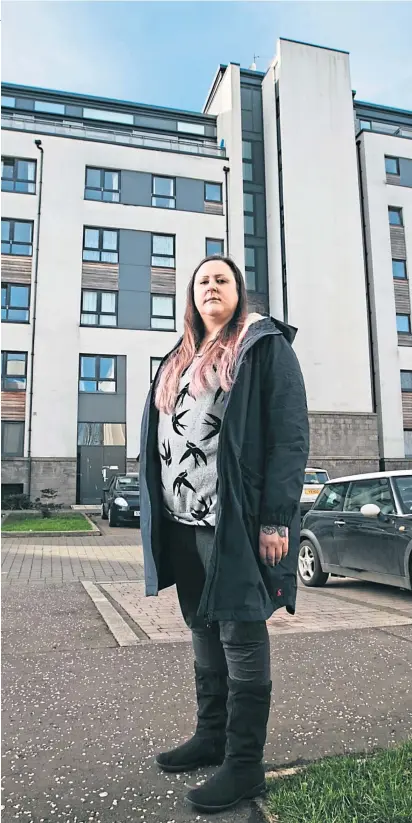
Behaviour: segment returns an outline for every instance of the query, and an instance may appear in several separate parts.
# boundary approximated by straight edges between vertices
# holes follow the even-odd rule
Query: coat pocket
[[[263,487],[263,476],[254,471],[241,460],[239,462],[241,471],[243,492],[244,492],[244,503],[246,510],[245,515],[246,513],[256,518],[260,512],[261,499]]]

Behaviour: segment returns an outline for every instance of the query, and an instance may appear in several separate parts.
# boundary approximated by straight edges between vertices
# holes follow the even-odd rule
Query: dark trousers
[[[213,547],[214,529],[210,527],[193,526],[164,520],[165,539],[175,577],[178,596],[181,610],[186,623],[191,630],[195,660],[199,666],[213,670],[227,672],[231,680],[252,682],[256,684],[268,684],[270,680],[270,648],[267,627],[265,621],[242,622],[238,621],[218,621],[208,625],[206,621],[196,616]]]

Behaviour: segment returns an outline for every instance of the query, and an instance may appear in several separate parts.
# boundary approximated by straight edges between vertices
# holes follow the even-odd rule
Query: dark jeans
[[[266,684],[270,682],[270,648],[267,627],[265,621],[242,622],[236,621],[226,621],[214,622],[210,625],[204,620],[196,616],[205,581],[205,573],[209,564],[213,546],[214,528],[180,524],[165,519],[164,526],[166,537],[165,544],[169,547],[171,564],[173,568],[181,611],[186,623],[191,630],[195,659],[199,666],[215,670],[228,672],[230,679],[251,682],[258,684]]]

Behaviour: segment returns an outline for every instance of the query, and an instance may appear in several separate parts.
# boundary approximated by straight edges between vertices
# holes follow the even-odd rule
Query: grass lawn
[[[2,531],[24,532],[37,531],[48,531],[52,532],[59,531],[65,531],[92,530],[91,524],[82,514],[78,513],[55,514],[50,518],[44,518],[40,516],[36,516],[28,511],[27,516],[11,514],[6,520],[2,522]]]
[[[328,758],[309,766],[298,774],[267,781],[269,789],[265,803],[268,811],[278,823],[412,823],[412,740],[397,747],[366,756],[353,755],[342,757]]]

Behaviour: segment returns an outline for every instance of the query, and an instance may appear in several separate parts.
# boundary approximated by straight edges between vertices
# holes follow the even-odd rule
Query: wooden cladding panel
[[[410,298],[409,285],[408,281],[404,282],[398,282],[394,281],[395,300],[396,312],[398,314],[410,314],[411,309],[410,302]]]
[[[391,248],[392,258],[399,259],[406,259],[405,231],[403,226],[390,226],[390,232]]]
[[[173,269],[167,268],[151,267],[151,292],[159,294],[176,294],[176,271]]]
[[[398,333],[398,346],[403,347],[412,347],[412,334],[404,334]]]
[[[386,182],[389,184],[395,185],[399,185],[400,186],[401,184],[400,175],[386,174]]]
[[[26,283],[30,284],[31,280],[32,262],[32,257],[2,254],[1,257],[1,274],[3,282],[16,283]]]
[[[88,263],[84,262],[82,268],[82,287],[100,290],[117,290],[119,282],[119,268],[118,264]]]
[[[1,402],[2,406],[1,413],[2,420],[7,420],[18,421],[25,420],[25,413],[26,391],[1,391]]]
[[[211,214],[222,215],[223,215],[223,204],[206,202],[205,201],[204,206],[205,213]]]
[[[412,392],[402,392],[402,398],[403,418],[404,428],[408,429],[412,429]]]

